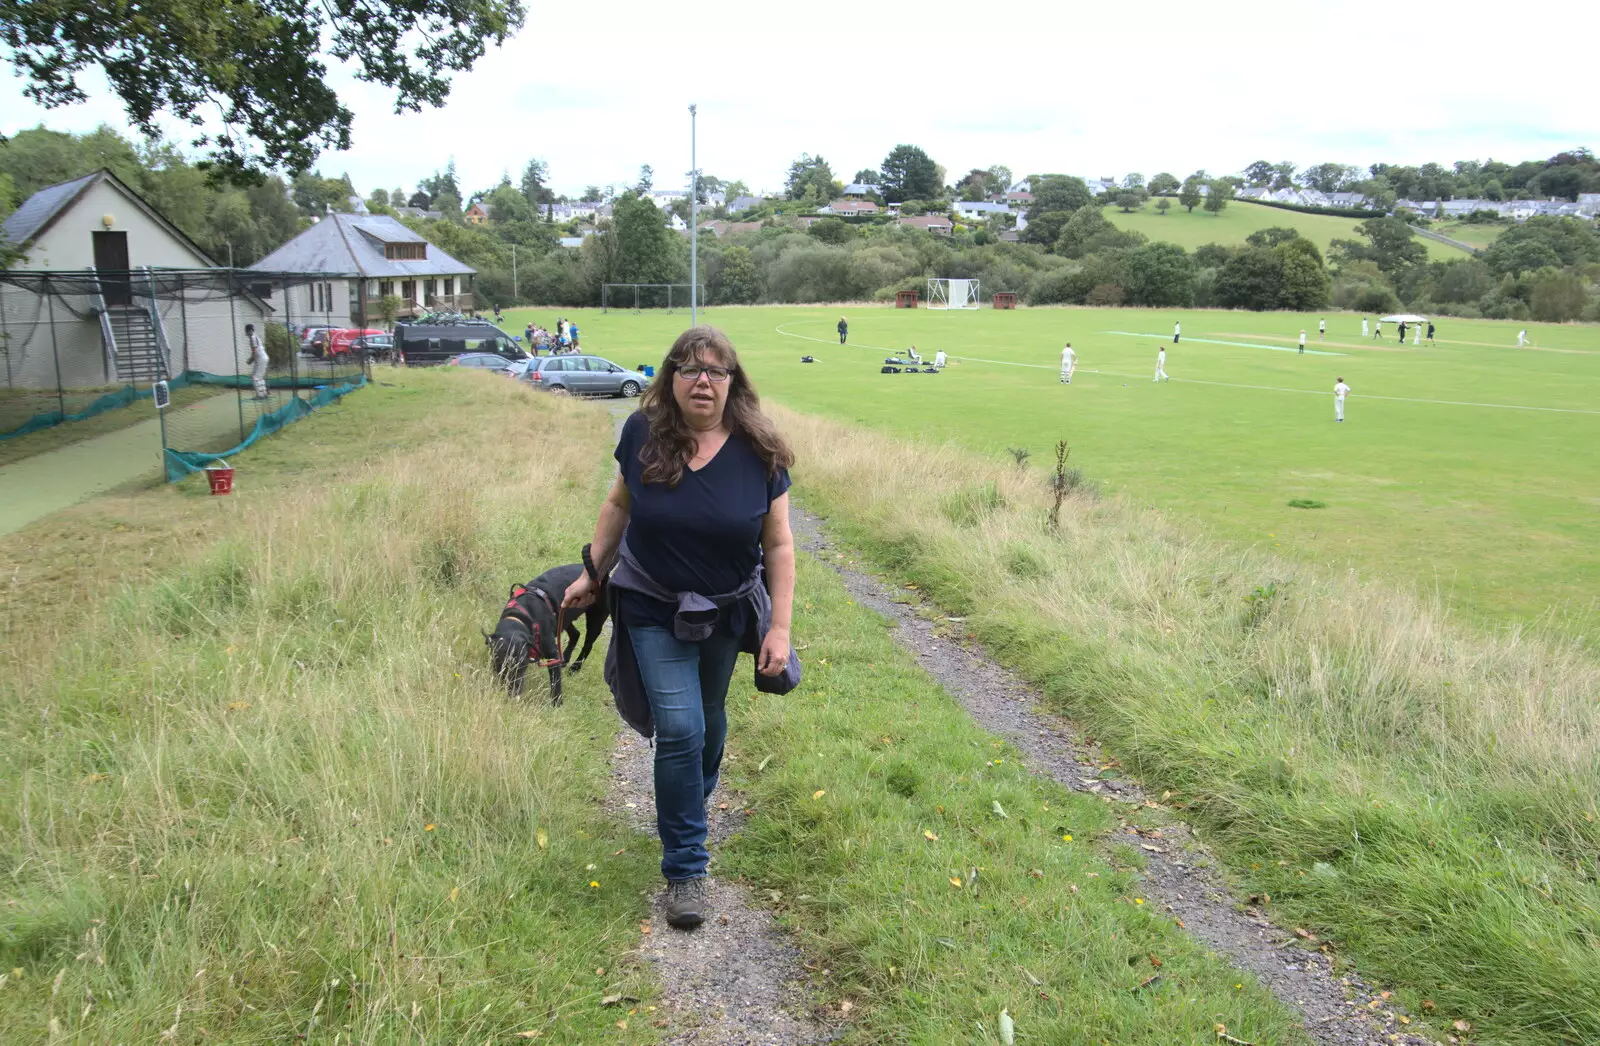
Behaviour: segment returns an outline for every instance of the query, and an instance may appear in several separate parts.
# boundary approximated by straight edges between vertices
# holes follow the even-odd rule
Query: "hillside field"
[[[1486,248],[1497,240],[1509,226],[1482,224],[1472,224],[1456,221],[1436,222],[1429,229],[1451,238],[1481,248]]]
[[[1518,324],[1442,319],[1435,348],[1360,340],[1360,316],[1330,312],[1328,343],[1316,343],[1317,316],[1199,310],[1175,312],[1080,308],[954,313],[850,307],[706,309],[700,319],[728,330],[765,398],[935,443],[952,441],[1010,463],[1007,447],[1027,448],[1032,468],[1046,465],[1056,439],[1071,441],[1071,461],[1094,479],[1236,542],[1437,590],[1448,604],[1481,620],[1529,622],[1547,617],[1562,632],[1578,635],[1600,623],[1600,516],[1600,462],[1587,452],[1600,437],[1600,328],[1574,325],[1530,328],[1536,349],[1513,349]],[[565,311],[580,323],[584,348],[628,366],[659,361],[689,314]],[[939,376],[880,375],[883,357],[913,342],[929,360],[942,347],[953,360]],[[1079,375],[1069,388],[1057,382],[1058,353],[1065,338],[1079,351]],[[1353,386],[1346,425],[1334,424],[1331,388],[1339,376]],[[518,331],[530,316],[554,326],[552,310],[514,310],[505,327]],[[1170,383],[1152,384],[1155,353],[1167,346]],[[840,349],[833,329],[842,311],[850,320],[850,347]],[[1301,326],[1309,329],[1313,354],[1298,356],[1291,347]],[[1184,342],[1170,345],[1175,319],[1184,322]],[[1325,504],[1320,509],[1290,507],[1299,498]]]
[[[1154,201],[1147,202],[1142,210],[1126,213],[1113,206],[1104,208],[1105,217],[1119,228],[1141,232],[1150,239],[1170,242],[1189,250],[1212,243],[1228,246],[1242,244],[1251,233],[1274,226],[1294,228],[1326,254],[1334,238],[1361,240],[1354,228],[1361,222],[1357,219],[1305,213],[1234,200],[1219,214],[1211,214],[1199,207],[1188,213],[1172,199],[1174,206],[1165,216],[1154,210]],[[1465,252],[1436,241],[1422,240],[1432,261],[1449,261],[1466,257]]]

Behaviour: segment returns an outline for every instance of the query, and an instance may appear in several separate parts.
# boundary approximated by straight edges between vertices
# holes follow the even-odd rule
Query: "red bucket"
[[[224,495],[231,494],[235,469],[224,462],[222,465],[205,467],[204,471],[208,481],[211,495]]]

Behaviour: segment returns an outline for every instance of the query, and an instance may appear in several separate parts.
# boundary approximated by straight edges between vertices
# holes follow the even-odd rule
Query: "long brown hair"
[[[640,453],[644,482],[676,487],[695,451],[696,439],[673,394],[677,371],[700,356],[703,361],[725,367],[731,372],[723,419],[731,437],[743,437],[760,458],[769,476],[794,465],[794,453],[769,419],[761,412],[758,394],[740,365],[735,349],[722,331],[706,325],[687,329],[673,344],[657,373],[657,377],[642,397],[641,409],[649,425],[649,435]]]

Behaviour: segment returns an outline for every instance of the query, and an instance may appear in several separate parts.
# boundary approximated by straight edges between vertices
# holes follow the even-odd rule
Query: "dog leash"
[[[532,589],[545,602],[547,606],[556,611],[557,623],[556,641],[557,653],[562,653],[561,641],[565,625],[565,604],[557,606],[547,593],[540,589]],[[529,661],[545,668],[562,667],[565,663],[565,656],[559,656],[553,659],[543,659],[535,656],[539,646],[538,625],[533,623],[534,642],[529,649]],[[585,544],[581,551],[582,564],[589,577],[597,583],[601,580],[592,558],[591,544]]]

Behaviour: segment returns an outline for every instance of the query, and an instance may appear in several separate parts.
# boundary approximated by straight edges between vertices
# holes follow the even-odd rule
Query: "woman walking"
[[[793,453],[766,416],[729,340],[717,328],[692,327],[676,340],[636,412],[624,424],[615,454],[620,469],[600,513],[583,576],[566,591],[562,606],[575,609],[593,603],[601,578],[610,573],[607,595],[614,625],[605,673],[624,719],[646,736],[656,736],[654,778],[668,924],[685,930],[701,924],[709,910],[706,806],[717,784],[727,729],[725,698],[739,651],[755,654],[758,689],[781,694],[798,683],[799,667],[789,642],[795,570],[787,497]]]

